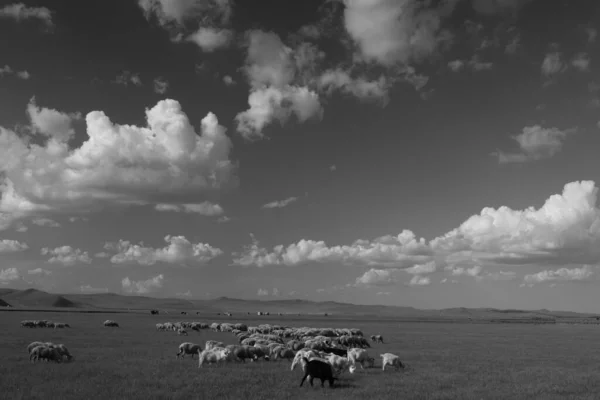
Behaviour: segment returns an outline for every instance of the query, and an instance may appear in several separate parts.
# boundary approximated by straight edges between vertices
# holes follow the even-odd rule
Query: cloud
[[[212,52],[217,49],[227,47],[233,39],[233,31],[226,29],[219,29],[211,27],[200,27],[197,31],[187,37],[186,40],[194,43],[200,47],[205,52]]]
[[[534,274],[526,275],[524,278],[524,282],[528,284],[556,281],[586,281],[594,275],[595,272],[590,265],[585,265],[581,267],[569,269],[564,267],[556,270],[545,270]]]
[[[69,217],[69,221],[72,223],[79,221],[86,222],[87,222],[90,220],[86,217],[81,217],[75,216],[77,217]]]
[[[560,73],[565,71],[567,67],[564,64],[561,58],[561,54],[558,52],[551,53],[547,53],[542,63],[541,68],[542,74],[547,77],[552,77]]]
[[[21,71],[14,71],[10,66],[6,65],[4,67],[0,67],[0,77],[4,77],[4,75],[13,75],[20,79],[25,80],[29,80],[30,76],[29,72],[25,70]]]
[[[55,139],[60,142],[67,142],[75,135],[75,131],[72,126],[73,121],[81,119],[81,113],[64,113],[53,109],[37,107],[34,96],[30,101],[27,107],[27,112],[30,119],[33,132]]]
[[[153,82],[154,88],[154,92],[158,94],[165,94],[167,91],[169,87],[169,82],[165,79],[161,77],[156,77]]]
[[[76,249],[66,245],[52,249],[46,247],[41,249],[41,255],[48,255],[52,257],[46,262],[53,264],[61,264],[65,266],[72,266],[83,263],[86,264],[90,264],[92,261],[87,252]]]
[[[584,264],[592,264],[600,262],[600,210],[596,207],[598,191],[593,181],[575,181],[565,185],[562,194],[551,195],[539,209],[531,207],[521,210],[514,210],[505,206],[496,209],[489,207],[484,208],[481,213],[470,217],[457,228],[429,242],[439,256],[446,254],[447,264],[472,263],[476,264],[517,265],[563,265],[567,263]]]
[[[329,168],[330,172],[331,170],[332,172],[337,170],[337,166],[335,165],[331,165]]]
[[[182,292],[176,293],[176,297],[191,298],[192,296],[192,292],[189,290],[185,291],[187,292]]]
[[[0,18],[11,18],[18,22],[29,19],[37,19],[43,22],[49,27],[53,26],[52,17],[52,13],[47,7],[28,7],[21,3],[15,3],[11,5],[8,5],[0,9]]]
[[[369,80],[362,76],[351,77],[348,72],[338,68],[334,70],[327,70],[319,77],[318,86],[321,90],[331,93],[334,89],[346,94],[350,94],[359,99],[364,100],[380,101],[384,105],[389,101],[388,93],[395,81],[389,77],[382,75],[377,80]]]
[[[223,78],[223,82],[228,86],[232,86],[236,84],[235,80],[230,76],[229,75],[225,75]]]
[[[590,68],[590,63],[591,63],[589,55],[586,53],[579,53],[571,60],[571,65],[579,71],[584,72],[589,72]]]
[[[220,17],[223,22],[228,21],[231,16],[232,10],[232,5],[230,0],[138,0],[138,5],[143,11],[147,20],[153,15],[156,17],[160,25],[165,26],[171,24],[183,25],[186,20],[195,20],[202,16],[204,19]]]
[[[397,282],[392,273],[395,270],[389,269],[378,269],[372,268],[361,276],[356,279],[355,286],[380,286],[393,285],[397,283]]]
[[[278,288],[273,288],[272,291],[272,296],[274,297],[278,297],[280,294],[280,292]]]
[[[265,289],[259,288],[257,292],[257,296],[268,296],[269,293],[267,289]]]
[[[111,256],[111,254],[107,252],[102,251],[95,254],[94,255],[95,258],[110,258]]]
[[[497,272],[487,272],[482,275],[478,276],[477,278],[481,280],[505,281],[510,281],[516,279],[516,273],[512,271],[499,271]]]
[[[28,227],[24,224],[21,222],[17,222],[14,227],[16,232],[22,233],[28,231]],[[2,227],[0,224],[0,231]]]
[[[124,292],[132,294],[146,294],[154,292],[162,288],[164,281],[164,276],[165,275],[161,274],[157,276],[146,280],[134,281],[127,277],[121,280],[122,289]]]
[[[32,219],[31,223],[38,226],[42,227],[46,227],[55,228],[61,227],[61,224],[51,219],[43,217],[40,217]]]
[[[287,206],[292,203],[297,201],[299,199],[296,197],[290,197],[283,200],[275,201],[267,203],[262,206],[262,208],[267,209],[278,208],[282,208]]]
[[[493,69],[493,63],[489,62],[485,62],[481,61],[477,55],[475,55],[470,59],[465,61],[459,59],[448,62],[448,67],[454,72],[458,72],[466,68],[468,68],[476,72]]]
[[[130,71],[126,70],[119,75],[115,78],[115,83],[126,86],[128,86],[130,83],[135,85],[136,86],[142,86],[142,82],[140,77],[138,73],[131,73]]]
[[[259,247],[259,243],[253,238],[253,244],[244,248],[240,254],[234,253],[233,265],[262,267],[272,265],[296,266],[308,263],[340,263],[346,265],[356,265],[373,267],[402,268],[408,268],[420,263],[430,262],[433,254],[424,239],[417,239],[411,231],[405,230],[397,236],[382,236],[371,241],[365,240],[358,240],[350,245],[334,246],[328,247],[325,242],[303,239],[286,247],[282,245],[275,246],[270,253],[266,248]]]
[[[209,202],[204,202],[197,204],[158,204],[154,207],[157,211],[168,212],[175,212],[194,213],[205,216],[218,216],[223,214],[224,212],[223,208],[217,204],[213,204]]]
[[[30,247],[25,243],[14,240],[6,239],[2,239],[4,240],[0,240],[0,253],[10,253],[21,252],[26,250]]]
[[[82,285],[79,287],[79,291],[86,294],[106,293],[108,293],[110,289],[106,288],[99,288],[93,287],[90,285]]]
[[[405,272],[412,274],[418,275],[421,274],[429,274],[434,272],[437,270],[436,263],[435,261],[430,261],[430,262],[423,264],[417,264],[409,268],[405,269]]]
[[[426,8],[419,0],[345,0],[344,21],[346,31],[358,47],[360,57],[367,61],[373,61],[386,66],[391,66],[398,63],[408,63],[421,60],[437,51],[441,44],[449,40],[449,34],[441,28],[442,18],[449,14],[454,5],[455,1],[449,1],[437,8]]]
[[[160,262],[164,263],[185,265],[190,264],[199,265],[204,264],[217,257],[223,254],[222,250],[203,243],[193,244],[183,236],[174,236],[168,235],[163,239],[169,244],[162,248],[157,248],[145,247],[142,242],[138,245],[122,240],[115,244],[107,244],[107,249],[113,249],[118,252],[111,259],[112,264],[121,264],[136,263],[140,265],[153,265]]]
[[[586,30],[587,37],[588,41],[588,43],[594,43],[596,40],[598,33],[597,29],[592,27],[587,27]]]
[[[431,284],[431,280],[430,277],[424,276],[416,275],[410,280],[409,285],[412,286],[427,286]]]
[[[478,265],[471,267],[473,268],[457,267],[451,265],[444,268],[449,271],[450,271],[451,275],[454,276],[463,276],[478,277],[482,271],[482,267]]]
[[[11,282],[16,281],[21,279],[21,276],[16,268],[6,268],[8,269],[4,269],[0,270],[0,283],[4,284],[8,284]]]
[[[114,124],[101,110],[87,113],[86,119],[88,139],[77,148],[71,148],[64,141],[70,134],[54,135],[43,145],[32,144],[30,138],[0,127],[0,228],[6,229],[14,220],[33,213],[59,211],[67,212],[93,210],[112,204],[128,205],[133,204],[161,203],[170,198],[200,196],[206,191],[222,189],[230,183],[237,184],[233,175],[234,167],[228,158],[232,143],[214,114],[210,113],[201,121],[201,135],[198,135],[177,100],[161,100],[152,108],[146,110],[147,127]]]
[[[557,128],[544,128],[539,125],[524,127],[521,134],[511,137],[519,144],[520,152],[516,153],[506,153],[499,151],[492,154],[498,157],[499,163],[518,163],[522,162],[535,161],[552,157],[561,151],[565,139],[572,133],[576,131],[576,128],[561,130]]]
[[[28,273],[30,275],[43,275],[47,276],[52,274],[52,272],[41,268],[35,268],[37,269],[29,270]]]
[[[227,216],[222,216],[218,218],[217,222],[220,223],[226,223],[232,220],[231,219],[231,218]]]

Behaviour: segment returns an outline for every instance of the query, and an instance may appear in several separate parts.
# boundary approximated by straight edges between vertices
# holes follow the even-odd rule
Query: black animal
[[[151,314],[154,315],[159,314],[159,311],[157,310],[151,310]]]
[[[333,347],[328,347],[330,348],[325,348],[322,350],[326,353],[330,354],[334,354],[341,357],[347,357],[347,350]]]
[[[337,378],[333,377],[333,373],[332,369],[331,364],[318,360],[312,360],[310,361],[304,357],[302,359],[305,364],[306,362],[305,374],[302,379],[300,386],[301,387],[308,376],[310,375],[309,382],[312,387],[313,385],[313,381],[316,377],[321,380],[321,387],[324,387],[324,383],[326,380],[329,381],[329,386],[333,387],[334,382]]]
[[[183,311],[180,313],[183,315],[187,315],[187,312]]]

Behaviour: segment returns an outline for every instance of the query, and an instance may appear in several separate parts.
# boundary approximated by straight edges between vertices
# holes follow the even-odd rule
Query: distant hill
[[[141,296],[128,296],[112,293],[88,294],[54,294],[34,289],[19,290],[13,289],[0,289],[0,306],[7,303],[16,308],[44,309],[71,308],[94,311],[148,310],[153,309],[168,311],[186,311],[190,313],[198,312],[203,314],[231,312],[256,315],[258,311],[272,313],[313,315],[348,316],[367,316],[389,318],[435,320],[488,320],[521,319],[525,320],[563,318],[588,318],[596,315],[564,311],[499,309],[489,308],[451,308],[436,310],[424,310],[411,307],[376,305],[361,305],[331,301],[323,302],[296,299],[280,300],[249,300],[221,297],[210,300],[189,300],[174,298],[157,298]]]
[[[0,307],[11,307],[11,305],[5,301],[1,299],[0,300]]]

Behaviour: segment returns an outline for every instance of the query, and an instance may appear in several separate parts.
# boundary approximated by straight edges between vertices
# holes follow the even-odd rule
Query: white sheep
[[[193,359],[194,359],[194,355],[199,353],[202,351],[202,347],[200,345],[193,343],[189,342],[185,342],[181,344],[180,344],[178,353],[177,353],[176,357],[179,358],[179,357],[184,358],[186,354],[190,354],[192,358]]]
[[[351,348],[353,349],[348,350],[348,358],[352,366],[356,367],[356,363],[360,364],[362,369],[364,369],[365,364],[370,367],[372,367],[374,362],[373,358],[369,356],[367,351],[363,349],[355,348]]]
[[[210,349],[199,352],[199,368],[201,368],[204,364],[219,363],[226,361],[229,357],[230,353],[230,350],[222,347],[218,347]]]
[[[226,346],[221,342],[220,342],[212,340],[208,340],[205,344],[205,350],[209,350],[215,348],[220,347],[224,348]]]
[[[397,370],[404,367],[398,356],[391,353],[383,353],[385,354],[380,354],[380,357],[382,357],[382,370],[385,371],[386,364],[387,365],[394,366]]]

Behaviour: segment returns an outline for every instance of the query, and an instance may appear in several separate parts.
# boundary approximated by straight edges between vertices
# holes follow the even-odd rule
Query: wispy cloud
[[[267,203],[262,206],[263,209],[282,208],[283,208],[298,200],[298,198],[296,197],[290,197],[283,200],[279,200]]]

